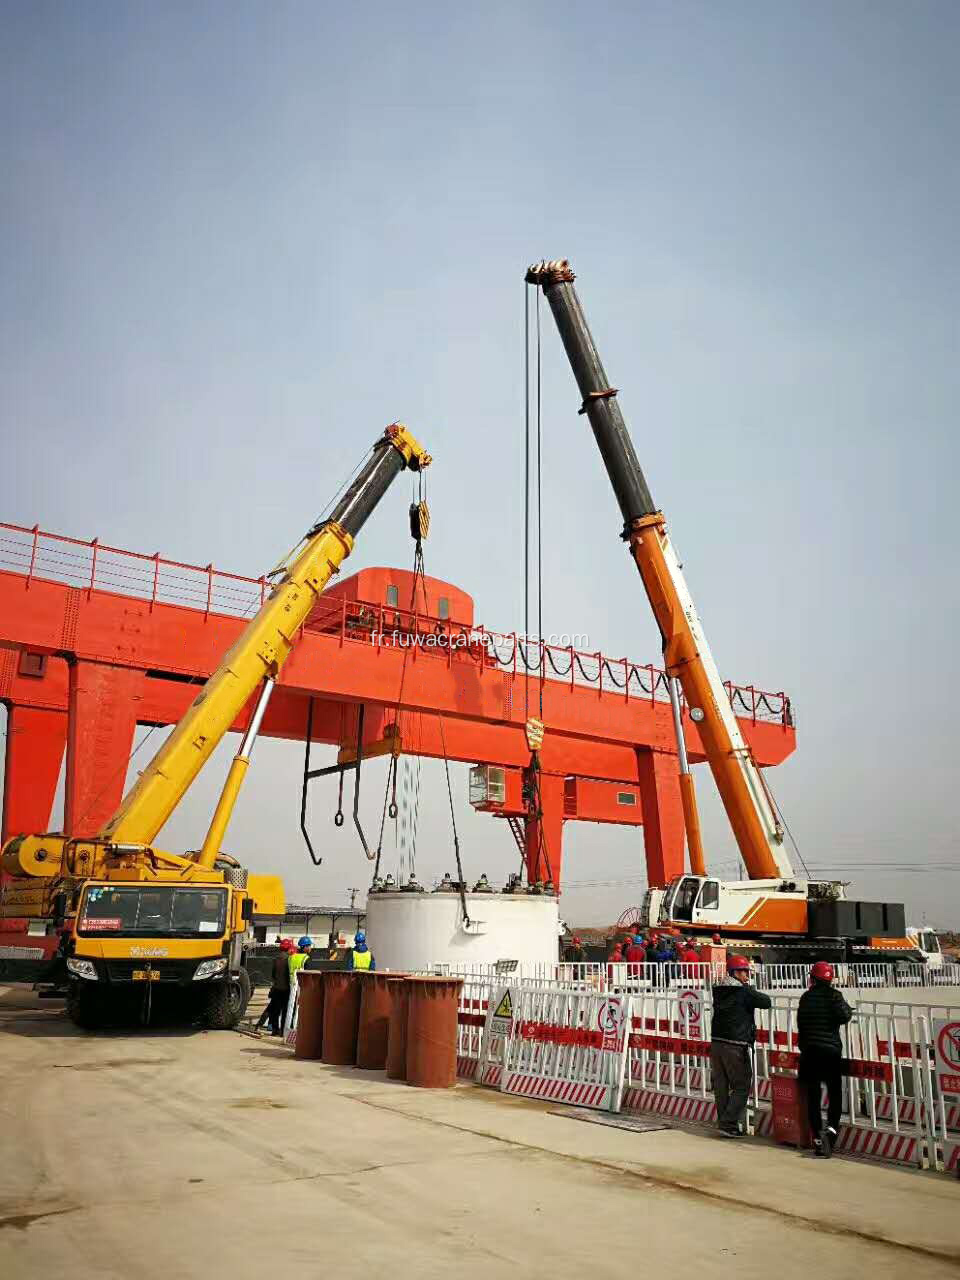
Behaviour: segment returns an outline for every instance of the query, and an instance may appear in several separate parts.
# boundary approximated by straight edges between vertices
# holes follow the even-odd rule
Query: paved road
[[[882,1280],[918,1267],[925,1280],[956,1278],[960,1255],[957,1184],[948,1178],[836,1159],[828,1163],[760,1142],[731,1143],[682,1130],[630,1133],[550,1115],[547,1107],[466,1086],[434,1094],[387,1082],[383,1076],[297,1062],[282,1045],[235,1034],[193,1031],[85,1036],[70,1028],[59,1006],[39,1002],[28,992],[0,988],[1,1126],[4,1156],[0,1169],[0,1274],[7,1280],[39,1280],[65,1274],[76,1280],[192,1280],[342,1273],[407,1280],[549,1277],[582,1273],[599,1280],[658,1273],[708,1275],[714,1280],[803,1280],[860,1275]]]

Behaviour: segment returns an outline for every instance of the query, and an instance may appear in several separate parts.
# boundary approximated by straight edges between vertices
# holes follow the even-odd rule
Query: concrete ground
[[[69,1275],[77,1280],[192,1280],[196,1278],[342,1274],[419,1280],[586,1275],[599,1280],[664,1272],[737,1280],[902,1276],[919,1263],[925,1280],[956,1277],[960,1263],[960,1221],[955,1180],[840,1158],[827,1162],[758,1141],[729,1142],[693,1131],[625,1132],[549,1114],[551,1108],[468,1086],[430,1093],[387,1081],[382,1075],[298,1062],[278,1043],[225,1032],[182,1031],[78,1033],[69,1025],[59,1004],[39,1001],[28,990],[0,988],[0,1124],[4,1156],[0,1168],[0,1276],[13,1280]]]

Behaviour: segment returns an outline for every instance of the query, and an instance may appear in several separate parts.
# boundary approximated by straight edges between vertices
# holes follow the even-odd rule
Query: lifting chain
[[[344,825],[344,817],[342,805],[343,803],[344,777],[344,772],[342,769],[339,774],[338,799],[338,807],[334,817],[334,825],[339,828]]]

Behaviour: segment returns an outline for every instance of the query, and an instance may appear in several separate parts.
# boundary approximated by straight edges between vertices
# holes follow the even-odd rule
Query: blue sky
[[[866,863],[955,861],[953,688],[956,684],[957,249],[960,13],[952,3],[612,3],[337,6],[319,3],[0,4],[0,141],[5,179],[0,212],[0,411],[6,455],[0,478],[0,517],[255,575],[291,543],[386,421],[408,420],[436,454],[427,570],[469,589],[486,624],[508,630],[522,623],[522,270],[537,257],[568,256],[655,497],[665,510],[724,676],[791,692],[799,715],[799,752],[772,780],[808,863],[865,864],[854,885],[862,896],[906,897],[913,915],[957,923],[960,874],[889,872]],[[544,349],[544,614],[546,631],[585,631],[605,651],[655,661],[659,643],[641,589],[618,538],[617,512],[549,318]],[[366,875],[358,849],[322,819],[328,861],[314,876],[297,841],[297,749],[264,742],[230,840],[237,853],[284,870],[293,893],[336,898]],[[631,833],[585,826],[567,830],[568,917],[602,922],[638,896],[643,854]],[[505,829],[466,810],[464,766],[455,768],[468,869],[504,875],[515,860]],[[356,564],[408,563],[404,490],[387,501],[356,550]],[[418,866],[427,878],[451,863],[441,774],[426,770]],[[222,773],[216,762],[164,833],[171,847],[196,844]],[[735,853],[707,774],[698,771],[710,859],[723,866]]]

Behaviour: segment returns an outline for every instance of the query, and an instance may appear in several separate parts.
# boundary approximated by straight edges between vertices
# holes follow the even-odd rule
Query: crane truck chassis
[[[394,422],[386,430],[328,518],[313,525],[273,574],[274,588],[102,830],[92,839],[68,837],[60,833],[17,835],[0,850],[0,867],[10,878],[0,889],[0,917],[51,921],[61,936],[54,965],[66,980],[68,1014],[85,1029],[133,1012],[147,1022],[161,1004],[216,1029],[235,1026],[246,1010],[251,984],[245,966],[245,946],[254,913],[283,914],[283,886],[276,876],[251,875],[221,848],[269,699],[283,665],[322,591],[351,551],[357,534],[401,470],[426,468],[432,460],[404,425]],[[180,856],[157,849],[152,843],[216,747],[250,702],[249,719],[200,849]]]

